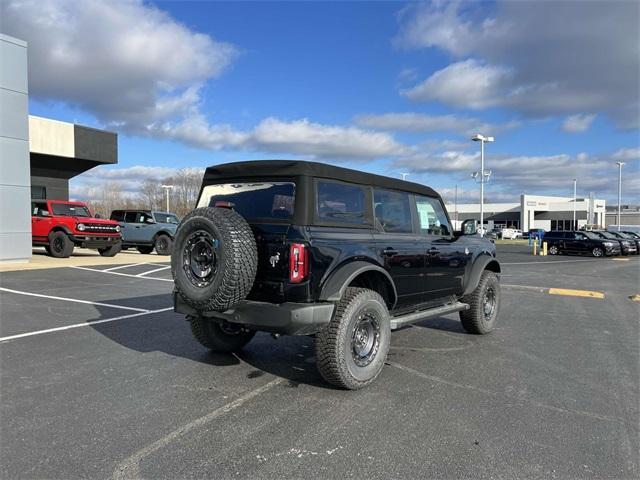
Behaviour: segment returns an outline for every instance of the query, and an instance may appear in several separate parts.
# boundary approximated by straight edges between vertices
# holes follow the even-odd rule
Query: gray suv
[[[136,248],[140,253],[149,254],[155,249],[158,255],[170,255],[172,250],[173,240],[179,221],[178,217],[174,213],[146,210],[113,210],[109,218],[120,223],[123,245],[123,250],[131,247]]]

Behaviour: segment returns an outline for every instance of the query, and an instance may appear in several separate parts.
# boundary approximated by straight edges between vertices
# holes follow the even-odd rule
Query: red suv
[[[60,258],[66,258],[71,255],[75,246],[97,249],[101,256],[112,257],[121,251],[122,239],[118,223],[114,221],[93,217],[87,205],[81,202],[70,202],[55,200],[32,200],[32,245],[37,246],[44,246],[49,255]]]

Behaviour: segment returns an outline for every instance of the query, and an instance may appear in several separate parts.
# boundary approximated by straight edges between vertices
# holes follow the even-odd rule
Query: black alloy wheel
[[[212,283],[217,271],[217,250],[219,242],[208,232],[204,230],[197,230],[188,237],[184,245],[183,252],[183,269],[190,282],[195,286],[201,288],[207,287]]]

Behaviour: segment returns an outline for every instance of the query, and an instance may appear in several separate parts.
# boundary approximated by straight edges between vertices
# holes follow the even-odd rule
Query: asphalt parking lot
[[[315,368],[312,338],[257,336],[240,356],[211,354],[192,339],[187,322],[172,312],[169,264],[81,266],[0,274],[1,444],[0,478],[275,478],[639,478],[639,303],[631,298],[639,293],[640,258],[594,259],[579,257],[532,257],[523,246],[499,246],[499,257],[503,265],[503,302],[497,331],[484,337],[465,334],[455,316],[429,320],[394,333],[387,367],[372,388],[354,392],[336,390],[323,383]]]

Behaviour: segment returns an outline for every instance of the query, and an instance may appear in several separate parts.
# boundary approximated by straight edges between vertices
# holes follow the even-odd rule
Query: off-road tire
[[[153,246],[139,246],[137,247],[136,247],[140,254],[150,254],[153,252],[154,248]]]
[[[373,382],[380,373],[384,365],[390,345],[391,334],[390,325],[390,317],[384,300],[378,293],[372,290],[362,288],[348,287],[337,305],[332,320],[316,336],[315,344],[317,367],[321,375],[328,383],[344,389],[354,390],[362,388]],[[379,344],[377,352],[368,365],[360,366],[355,363],[352,352],[353,350],[352,341],[359,318],[365,312],[376,314],[379,325]]]
[[[60,231],[56,231],[49,234],[49,246],[48,253],[52,256],[58,258],[66,258],[70,257],[73,252],[74,248],[74,243],[68,236],[65,232]]]
[[[173,240],[169,236],[164,234],[159,234],[156,238],[154,245],[155,250],[158,255],[170,255],[172,251]]]
[[[603,249],[599,247],[596,247],[592,249],[592,256],[597,257],[603,257],[604,255],[604,251]]]
[[[109,247],[103,248],[99,248],[98,251],[101,256],[106,257],[113,257],[119,253],[122,249],[122,244],[123,243],[119,242]]]
[[[228,324],[224,325],[217,321],[197,316],[189,316],[188,319],[190,323],[192,333],[195,338],[200,344],[209,349],[216,352],[227,353],[240,351],[254,336],[256,332],[234,325]]]
[[[500,286],[498,276],[492,271],[485,270],[482,274],[479,282],[477,286],[472,292],[461,299],[461,302],[468,304],[470,308],[459,313],[463,328],[469,333],[476,334],[487,334],[494,330],[500,307]],[[485,315],[485,296],[489,290],[493,290],[495,297],[495,307],[487,319]]]
[[[244,300],[252,288],[255,278],[258,260],[257,249],[254,235],[249,225],[241,215],[231,209],[204,207],[195,210],[185,216],[178,228],[174,240],[174,246],[171,261],[171,270],[177,292],[181,295],[185,302],[198,310],[223,312],[234,307]],[[215,248],[216,262],[215,274],[208,285],[201,286],[193,284],[187,274],[189,266],[185,264],[185,250],[190,237],[202,230],[216,240],[217,244]]]

